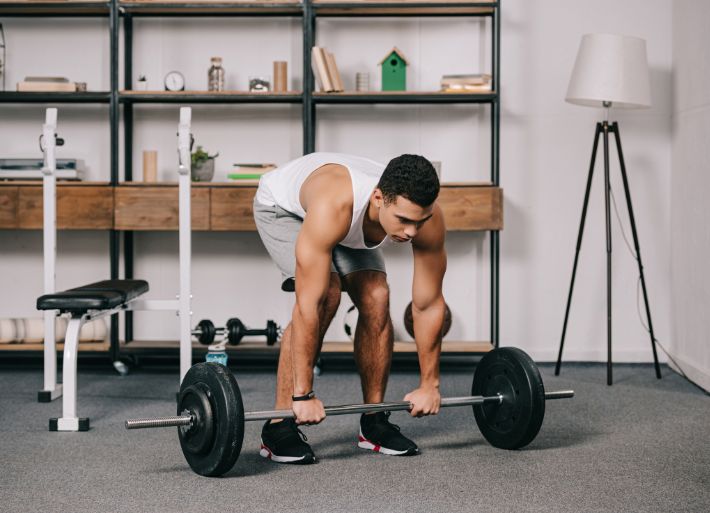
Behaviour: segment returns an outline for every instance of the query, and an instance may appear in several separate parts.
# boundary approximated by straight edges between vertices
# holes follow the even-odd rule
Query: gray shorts
[[[302,218],[277,206],[266,206],[255,201],[253,207],[255,223],[262,241],[272,259],[282,273],[284,290],[292,290],[292,279],[295,278],[296,265],[295,248],[297,237],[303,222]],[[384,258],[380,249],[354,249],[338,245],[333,249],[331,268],[332,272],[336,272],[342,277],[356,271],[371,270],[386,272]]]

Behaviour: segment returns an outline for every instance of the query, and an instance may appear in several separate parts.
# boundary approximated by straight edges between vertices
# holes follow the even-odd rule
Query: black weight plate
[[[479,428],[486,440],[495,447],[506,449],[518,449],[530,443],[538,433],[543,421],[545,409],[545,395],[543,383],[537,366],[525,352],[517,348],[507,347],[492,350],[481,359],[475,371],[472,387],[472,395],[491,396],[501,394],[505,397],[502,403],[492,402],[473,406],[474,415]]]
[[[404,325],[406,330],[410,337],[414,338],[413,320],[412,311],[412,302],[410,301],[405,310],[403,318]],[[442,338],[446,336],[451,328],[452,320],[452,315],[448,304],[446,304],[445,316],[444,321],[442,328]]]
[[[211,392],[204,384],[199,383],[187,387],[179,394],[178,403],[178,413],[183,414],[188,413],[193,416],[192,427],[184,426],[179,428],[182,441],[183,449],[193,454],[203,454],[212,448],[214,440],[214,416],[209,396]]]
[[[192,366],[186,374],[180,389],[180,397],[187,397],[186,389],[193,386],[202,390],[208,398],[211,410],[214,433],[211,445],[196,453],[194,439],[199,435],[178,429],[178,433],[183,454],[193,471],[204,476],[219,476],[230,470],[238,459],[242,445],[244,433],[244,412],[240,391],[236,380],[232,374],[225,366],[211,362],[201,362]],[[178,416],[182,413],[178,404]]]
[[[205,319],[199,322],[197,328],[200,332],[198,339],[201,344],[206,345],[212,344],[215,338],[216,334],[216,329],[212,321]]]
[[[246,329],[244,325],[239,318],[232,318],[227,321],[226,326],[228,337],[228,343],[232,345],[238,345],[243,337]]]
[[[271,346],[277,342],[278,338],[278,327],[276,323],[272,320],[268,320],[267,323],[266,329],[267,345]]]

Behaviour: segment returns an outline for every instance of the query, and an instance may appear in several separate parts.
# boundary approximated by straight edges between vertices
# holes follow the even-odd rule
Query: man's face
[[[375,203],[378,207],[378,215],[380,224],[387,234],[396,242],[410,242],[416,235],[426,221],[432,216],[433,206],[423,207],[401,196],[397,196],[393,202],[389,203],[385,202],[379,189],[374,192]]]

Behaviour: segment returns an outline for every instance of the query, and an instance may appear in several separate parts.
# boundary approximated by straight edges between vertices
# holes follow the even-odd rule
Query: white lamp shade
[[[602,107],[604,102],[611,102],[613,107],[626,108],[643,108],[651,106],[649,74],[645,40],[640,38],[613,34],[588,34],[583,36],[577,56],[566,96],[566,102],[585,106]]]

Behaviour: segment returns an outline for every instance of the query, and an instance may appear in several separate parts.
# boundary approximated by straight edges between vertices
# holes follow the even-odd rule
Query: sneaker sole
[[[278,463],[297,464],[311,464],[316,462],[315,457],[311,455],[306,455],[298,457],[286,456],[280,456],[273,453],[269,448],[262,444],[260,450],[259,454],[263,457],[271,460]]]
[[[385,455],[394,456],[409,456],[418,454],[418,449],[408,449],[401,451],[394,450],[377,445],[368,440],[361,435],[359,435],[358,440],[358,447],[364,449],[369,450],[380,453]]]

